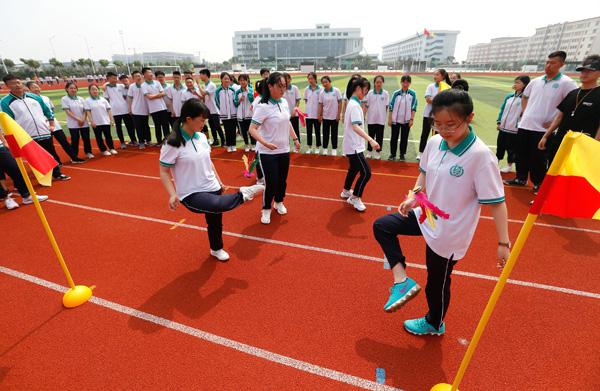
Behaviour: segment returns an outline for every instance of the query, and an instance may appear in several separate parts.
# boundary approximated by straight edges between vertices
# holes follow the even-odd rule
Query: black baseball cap
[[[585,59],[580,67],[576,68],[576,71],[579,72],[584,70],[599,71],[600,71],[600,58],[598,58],[595,55],[596,58],[591,58]]]

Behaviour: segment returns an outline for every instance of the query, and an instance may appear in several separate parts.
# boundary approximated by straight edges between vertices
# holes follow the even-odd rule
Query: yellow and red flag
[[[451,89],[451,86],[447,83],[444,81],[440,81],[438,85],[438,92],[441,92],[448,89]]]
[[[541,213],[549,214],[565,218],[579,218],[600,219],[600,141],[595,140],[585,134],[569,131],[564,138],[553,162],[543,182],[529,213],[537,215]]]
[[[47,186],[51,186],[52,178],[52,170],[58,164],[53,157],[29,136],[23,128],[6,113],[0,112],[0,127],[3,131],[11,152],[15,158],[21,157],[26,159],[38,181],[42,185]]]

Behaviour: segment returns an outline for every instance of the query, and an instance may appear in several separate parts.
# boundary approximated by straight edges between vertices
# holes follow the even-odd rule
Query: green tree
[[[15,66],[15,64],[13,60],[4,58],[3,61],[6,67],[10,69],[11,68]]]
[[[20,61],[27,65],[31,70],[36,71],[37,71],[41,64],[39,61],[32,59],[30,59],[20,58]]]
[[[64,67],[64,64],[62,62],[55,58],[51,58],[50,57],[49,62],[52,66],[56,68],[60,68]]]
[[[137,60],[133,62],[133,65],[137,67],[141,67],[142,65],[141,61]]]
[[[105,59],[101,59],[97,61],[99,62],[97,63],[99,63],[101,67],[105,68],[111,63],[107,60]]]

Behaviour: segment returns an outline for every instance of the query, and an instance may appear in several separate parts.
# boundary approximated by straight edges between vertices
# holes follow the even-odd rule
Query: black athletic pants
[[[289,172],[290,157],[290,153],[274,154],[263,154],[265,153],[259,155],[259,161],[265,182],[265,190],[263,196],[263,209],[270,209],[273,201],[280,203],[284,200],[286,192],[288,172]]]
[[[151,142],[151,134],[149,124],[149,120],[147,115],[136,115],[132,115],[133,119],[134,126],[137,134],[138,143],[143,144],[144,142],[148,143]]]
[[[402,124],[398,123],[393,123],[391,131],[390,150],[390,156],[395,158],[398,145],[398,140],[400,135],[400,155],[405,155],[407,150],[408,138],[410,130],[409,123]]]
[[[301,142],[299,123],[299,117],[297,116],[293,116],[289,119],[291,123],[297,138],[298,138],[299,142]]]
[[[225,145],[229,147],[235,147],[236,145],[237,120],[234,118],[232,119],[222,119],[223,126],[225,129],[225,135],[226,143]]]
[[[170,116],[169,112],[166,110],[162,110],[152,113],[151,114],[155,128],[155,135],[157,144],[161,144],[164,139],[170,134],[170,124],[169,120]]]
[[[314,131],[316,140],[316,147],[321,147],[321,124],[318,119],[306,118],[307,141],[307,145],[312,148],[312,133],[314,127]]]
[[[426,146],[431,130],[431,128],[433,120],[431,117],[423,117],[422,131],[421,134],[419,147],[419,151],[421,154],[424,150]]]
[[[221,129],[220,116],[217,114],[210,114],[209,120],[208,120],[213,141],[212,147],[221,145],[225,146],[225,138],[222,127]]]
[[[121,144],[125,144],[124,134],[122,128],[122,123],[124,123],[129,137],[132,143],[137,143],[137,138],[135,133],[135,129],[132,118],[130,114],[124,114],[122,115],[115,115],[114,118],[117,135],[121,143]]]
[[[16,161],[9,150],[9,149],[3,146],[0,146],[0,179],[2,179],[5,172],[12,180],[14,185],[20,193],[21,197],[25,198],[31,196],[26,186],[25,182],[19,169]],[[8,195],[6,191],[0,185],[0,199],[4,199]]]
[[[344,185],[344,189],[349,191],[352,187],[352,185],[356,177],[356,175],[360,173],[353,190],[353,195],[357,197],[361,197],[368,182],[371,176],[371,169],[362,151],[354,154],[346,155],[349,161],[349,166]]]
[[[516,178],[527,183],[528,175],[533,184],[539,186],[543,181],[547,168],[547,162],[546,151],[537,149],[539,142],[545,133],[523,129],[518,129],[517,140]]]
[[[329,145],[330,136],[331,137],[332,149],[336,151],[338,144],[338,132],[339,122],[334,120],[330,120],[324,119],[323,122],[323,140],[322,142],[323,148],[327,149]]]
[[[242,136],[244,140],[245,145],[254,145],[256,144],[256,140],[250,135],[249,134],[249,128],[251,123],[251,119],[245,119],[241,120],[238,120],[238,122]]]
[[[52,137],[47,138],[34,140],[41,146],[49,153],[53,156],[57,163],[60,163],[60,160],[57,160],[56,156],[57,158],[56,152],[54,146]],[[59,166],[58,165],[54,167],[52,174],[54,178],[61,177],[62,173]]]
[[[74,160],[77,156],[74,152],[73,150],[62,129],[59,129],[52,132],[52,136],[57,140],[63,149],[71,159],[72,160]],[[53,157],[60,163],[60,159],[56,153]]]
[[[384,129],[385,125],[377,124],[368,124],[368,133],[371,138],[375,139],[378,144],[379,144],[381,148],[377,152],[381,151],[381,149],[383,146]],[[367,147],[368,151],[372,151],[372,147],[369,142]]]
[[[114,145],[111,133],[111,129],[110,125],[98,125],[93,129],[98,147],[102,153],[108,149],[113,149],[114,149]],[[108,144],[108,148],[107,147]]]
[[[71,146],[74,154],[78,157],[79,149],[79,143],[80,135],[83,140],[84,153],[92,153],[92,150],[90,138],[90,132],[89,128],[77,128],[73,129],[69,129],[71,136]]]
[[[499,161],[503,160],[506,152],[507,157],[507,161],[510,165],[516,161],[516,150],[515,150],[517,143],[517,134],[502,131],[498,131],[497,142],[497,149],[496,156]]]

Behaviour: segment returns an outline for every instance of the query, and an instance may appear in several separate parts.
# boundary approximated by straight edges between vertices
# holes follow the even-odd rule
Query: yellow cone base
[[[452,385],[444,383],[440,383],[431,388],[431,390],[429,391],[450,391],[452,387]],[[457,391],[459,391],[458,388]]]
[[[81,305],[88,301],[92,294],[92,290],[90,287],[79,285],[77,285],[66,292],[63,297],[63,303],[64,307],[69,308],[73,308]]]

